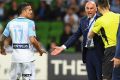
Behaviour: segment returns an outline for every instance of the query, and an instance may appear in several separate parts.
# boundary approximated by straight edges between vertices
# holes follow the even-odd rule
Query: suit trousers
[[[120,66],[118,67],[116,67],[113,69],[112,80],[120,80]]]
[[[88,49],[86,55],[86,67],[88,75],[88,80],[102,80],[102,60],[101,56],[99,56],[97,52],[94,48],[92,49]]]

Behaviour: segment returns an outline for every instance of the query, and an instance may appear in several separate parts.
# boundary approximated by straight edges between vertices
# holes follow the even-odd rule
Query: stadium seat
[[[49,22],[36,22],[36,31],[37,37],[38,37],[40,42],[42,42],[46,47],[48,42],[47,40],[49,35]]]
[[[51,37],[55,37],[56,38],[56,42],[59,43],[60,37],[63,31],[63,27],[64,27],[62,22],[52,22],[50,25],[50,35]]]

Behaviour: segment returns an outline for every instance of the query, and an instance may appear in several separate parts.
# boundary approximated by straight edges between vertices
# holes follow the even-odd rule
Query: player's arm
[[[61,53],[61,52],[67,48],[71,47],[74,43],[82,34],[82,28],[81,30],[82,26],[82,22],[80,22],[80,25],[77,31],[77,32],[74,33],[63,45],[59,47],[60,46],[56,46],[52,52],[51,51],[51,55],[57,55]]]
[[[35,28],[35,24],[32,20],[29,24],[29,36],[31,44],[37,49],[41,56],[42,56],[43,53],[47,53],[43,50],[42,50],[40,45],[35,36],[36,36]]]
[[[42,55],[44,52],[41,48],[40,44],[39,43],[34,36],[31,36],[30,39],[31,44],[35,47],[40,54],[42,57]]]
[[[0,47],[1,51],[0,51],[2,55],[6,55],[4,47],[4,41],[8,36],[9,38],[10,33],[9,28],[9,23],[8,23],[4,31],[3,32],[0,36]]]
[[[2,33],[0,36],[0,52],[2,55],[6,55],[4,47],[4,40],[6,39],[6,35],[5,37]]]

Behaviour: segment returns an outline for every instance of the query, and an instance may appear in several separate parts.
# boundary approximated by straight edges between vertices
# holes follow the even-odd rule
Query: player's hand
[[[114,69],[116,67],[120,67],[120,59],[118,58],[114,58],[110,61],[113,61],[114,65]]]
[[[40,53],[39,51],[40,55],[41,57],[43,54],[44,53],[48,53],[43,49],[41,49]]]
[[[0,54],[5,55],[6,55],[5,49],[0,49]]]
[[[64,49],[65,48],[59,47],[55,47],[53,51],[52,50],[51,55],[57,55],[61,53]]]

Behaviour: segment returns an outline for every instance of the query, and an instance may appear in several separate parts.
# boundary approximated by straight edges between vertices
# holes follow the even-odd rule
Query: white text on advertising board
[[[54,65],[54,73],[55,75],[59,75],[60,73],[59,69],[60,71],[60,65],[62,65],[62,73],[63,75],[67,75],[68,74],[68,70],[72,71],[71,72],[71,75],[87,75],[86,68],[82,61],[83,60],[71,60],[70,64],[68,64],[67,60],[51,60],[51,64]]]

